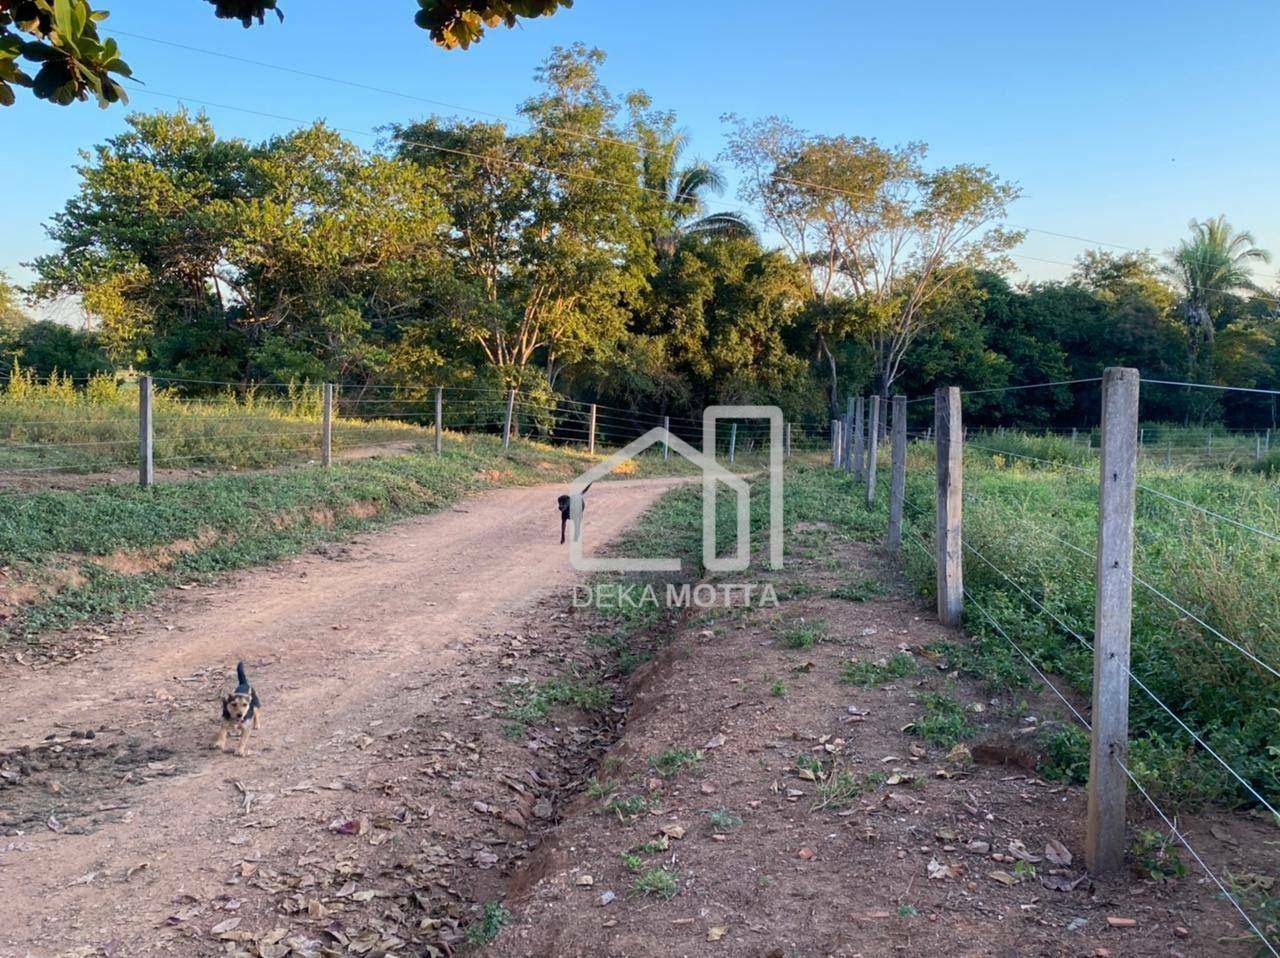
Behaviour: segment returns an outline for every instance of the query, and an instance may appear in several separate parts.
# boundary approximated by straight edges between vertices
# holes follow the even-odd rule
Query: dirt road
[[[412,520],[327,551],[231,578],[215,589],[195,587],[118,645],[68,665],[29,670],[10,665],[0,671],[0,754],[35,746],[0,785],[0,872],[5,918],[0,924],[0,956],[193,954],[190,942],[158,941],[154,932],[190,901],[207,901],[223,892],[228,869],[246,858],[246,841],[263,860],[275,849],[297,849],[296,824],[315,825],[317,788],[333,787],[356,772],[350,747],[373,729],[407,727],[481,637],[576,579],[559,542],[554,486],[490,492],[443,513]],[[213,752],[218,696],[236,659],[244,659],[264,701],[263,724],[246,759]],[[675,479],[612,482],[594,489],[585,520],[588,551],[622,533]],[[255,795],[277,799],[253,821]]]

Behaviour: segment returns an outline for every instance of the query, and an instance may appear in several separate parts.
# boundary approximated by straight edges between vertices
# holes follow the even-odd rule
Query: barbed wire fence
[[[963,425],[962,406],[972,394],[951,387],[923,397],[893,399],[889,448],[878,447],[879,398],[849,400],[849,411],[831,427],[831,463],[865,484],[867,504],[887,497],[886,545],[933,583],[939,621],[999,640],[1055,697],[1090,741],[1085,862],[1095,876],[1117,871],[1125,864],[1130,794],[1163,824],[1257,941],[1262,953],[1280,958],[1280,898],[1252,887],[1209,854],[1179,821],[1180,789],[1197,789],[1229,806],[1248,804],[1280,826],[1280,627],[1275,590],[1280,572],[1280,501],[1258,462],[1270,452],[1265,431],[1188,430],[1142,420],[1144,391],[1205,389],[1196,383],[1140,382],[1136,369],[1108,369],[1103,377],[1014,387],[1009,390],[1071,389],[1097,417],[1096,423],[1055,430],[990,425],[971,429]],[[1182,756],[1185,779],[1171,780],[1175,765],[1161,766],[1148,746],[1153,741]],[[1242,396],[1275,399],[1269,392],[1249,389]],[[888,475],[874,467],[877,455],[887,459]]]
[[[704,446],[704,422],[699,416],[586,401],[543,391],[532,392],[477,385],[317,385],[277,382],[238,382],[178,377],[140,376],[135,384],[112,377],[37,377],[19,373],[0,382],[0,488],[39,489],[41,478],[68,475],[101,476],[104,481],[127,481],[133,469],[144,487],[168,475],[266,468],[307,463],[328,466],[339,459],[443,449],[459,436],[487,436],[509,450],[511,440],[521,438],[598,454],[621,447],[660,426],[694,447]],[[768,423],[747,419],[718,419],[715,428],[716,455],[731,462],[768,451]],[[796,422],[785,425],[786,453],[813,454],[827,442],[814,423]],[[662,455],[669,459],[670,443],[662,443]]]

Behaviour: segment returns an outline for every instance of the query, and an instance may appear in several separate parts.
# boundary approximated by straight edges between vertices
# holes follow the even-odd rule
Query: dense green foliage
[[[711,205],[724,182],[715,166],[685,158],[678,121],[639,92],[617,97],[599,81],[603,53],[578,46],[557,50],[537,72],[538,90],[518,109],[528,128],[516,132],[503,123],[433,119],[390,124],[382,150],[365,152],[322,123],[255,143],[219,136],[206,116],[184,112],[131,115],[126,130],[85,154],[78,191],[49,225],[58,251],[36,259],[32,297],[78,294],[100,331],[81,348],[52,333],[5,334],[0,347],[40,374],[101,368],[85,355],[99,349],[111,365],[193,380],[518,388],[549,408],[556,395],[601,401],[616,408],[694,417],[710,402],[776,402],[789,418],[822,430],[850,393],[925,392],[940,382],[983,391],[1011,384],[1091,378],[1113,364],[1137,365],[1145,377],[1273,388],[1280,385],[1280,323],[1273,299],[1244,280],[1243,267],[1266,256],[1221,219],[1200,223],[1164,266],[1149,254],[1085,253],[1069,280],[1014,288],[1001,275],[1004,253],[1021,238],[1001,225],[1016,188],[980,165],[929,168],[923,144],[888,147],[861,137],[809,135],[778,118],[739,123],[725,157],[741,170],[742,195],[779,249],[769,249],[744,215]],[[1255,428],[1276,424],[1275,402],[1154,386],[1144,391],[1144,419]],[[1079,426],[1094,416],[1091,391],[1062,389],[980,394],[965,409],[973,422]]]

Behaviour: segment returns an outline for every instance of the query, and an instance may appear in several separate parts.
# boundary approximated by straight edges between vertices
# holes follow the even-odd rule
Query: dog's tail
[[[241,661],[237,662],[236,670],[238,685],[237,692],[248,691],[249,683],[246,674],[244,663]]]

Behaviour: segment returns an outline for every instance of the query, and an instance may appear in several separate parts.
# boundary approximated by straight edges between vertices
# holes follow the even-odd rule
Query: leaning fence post
[[[588,450],[589,454],[594,454],[596,445],[596,435],[597,405],[593,403],[589,408],[588,439]]]
[[[503,431],[503,449],[507,450],[509,446],[511,435],[513,413],[516,390],[510,388],[507,399]]]
[[[669,416],[663,416],[663,428],[664,432],[663,439],[663,461],[669,461],[670,447],[670,421]]]
[[[838,468],[839,464],[839,436],[840,432],[838,419],[832,419],[830,422],[831,446],[831,460],[833,468]]]
[[[864,397],[857,397],[854,408],[853,445],[853,471],[855,480],[862,481],[864,474]]]
[[[729,424],[731,425],[730,431],[728,453],[728,461],[731,466],[735,461],[737,422]]]
[[[435,428],[434,447],[436,453],[440,453],[442,449],[443,407],[443,387],[437,386],[435,389]]]
[[[939,622],[948,626],[959,626],[962,618],[963,604],[962,546],[963,456],[963,432],[961,410],[961,395],[959,387],[946,387],[935,390],[936,473],[936,586]]]
[[[1139,402],[1139,373],[1135,368],[1106,368],[1102,386],[1102,418],[1092,700],[1092,728],[1085,857],[1090,874],[1100,874],[1122,868],[1125,854],[1125,810],[1127,783],[1124,762],[1127,756],[1133,548],[1137,465],[1136,442]]]
[[[907,441],[906,402],[905,396],[894,396],[892,400],[892,447],[889,519],[886,546],[895,551],[900,550],[905,492],[905,461]]]
[[[333,385],[329,383],[323,383],[321,453],[321,465],[326,468],[331,467],[332,455],[332,420],[333,398]]]
[[[866,500],[868,507],[872,506],[874,501],[879,433],[880,399],[879,395],[873,395],[870,399],[870,406],[868,436],[868,451]]]
[[[154,482],[154,463],[153,454],[154,446],[153,423],[153,381],[150,375],[143,375],[139,381],[139,480],[141,488],[150,488]]]

